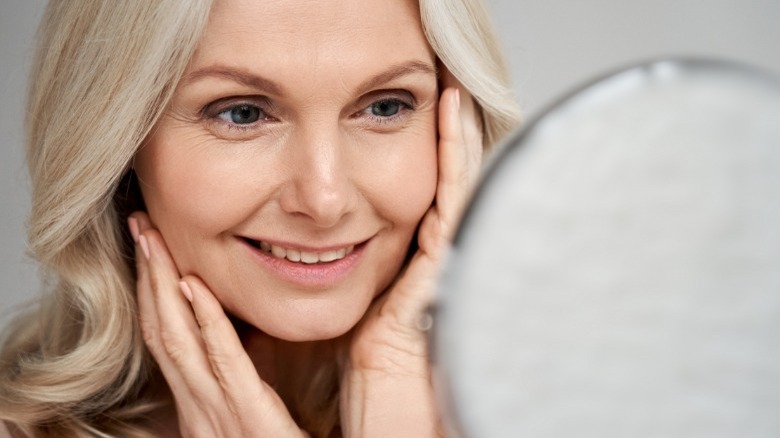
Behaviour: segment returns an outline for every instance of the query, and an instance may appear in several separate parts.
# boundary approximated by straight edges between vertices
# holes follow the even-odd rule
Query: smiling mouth
[[[333,262],[344,258],[354,252],[356,245],[350,245],[346,247],[321,252],[305,251],[281,247],[262,241],[245,238],[244,239],[248,244],[257,249],[278,259],[285,259],[292,262],[307,264],[320,264]]]

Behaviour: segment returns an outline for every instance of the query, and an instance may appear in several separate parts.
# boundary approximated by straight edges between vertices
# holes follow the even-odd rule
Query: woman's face
[[[350,0],[308,1],[301,0],[217,0],[197,51],[177,89],[171,105],[136,158],[135,167],[150,216],[163,235],[182,275],[193,274],[201,277],[228,311],[270,334],[288,340],[328,339],[346,332],[361,318],[373,298],[390,284],[399,271],[418,223],[433,201],[437,177],[436,136],[437,81],[434,56],[423,34],[415,0]]]

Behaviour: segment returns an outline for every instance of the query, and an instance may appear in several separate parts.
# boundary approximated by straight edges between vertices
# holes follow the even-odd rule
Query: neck
[[[234,321],[234,325],[245,349],[253,362],[261,379],[282,393],[286,393],[293,390],[325,364],[336,361],[336,347],[339,343],[338,339],[331,340],[298,342],[285,341],[268,335],[248,324],[240,321]],[[280,394],[285,399],[285,394]]]

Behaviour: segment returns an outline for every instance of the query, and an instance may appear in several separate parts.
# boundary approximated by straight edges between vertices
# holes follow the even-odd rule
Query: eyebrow
[[[225,79],[250,87],[264,90],[270,93],[278,95],[282,93],[282,86],[271,80],[253,74],[240,68],[219,65],[215,65],[192,72],[185,76],[183,83],[186,85],[199,80],[210,77]]]
[[[394,65],[388,69],[381,73],[368,79],[359,85],[357,89],[361,92],[369,90],[383,84],[404,76],[415,73],[420,73],[433,76],[438,77],[438,70],[431,64],[416,60],[406,62]]]
[[[252,73],[241,68],[221,65],[213,65],[187,74],[183,80],[184,85],[209,77],[225,79],[250,87],[263,90],[272,94],[283,95],[283,86],[277,82]],[[413,60],[394,65],[382,72],[362,82],[357,88],[360,93],[409,74],[420,73],[438,77],[438,71],[433,65],[417,60]]]

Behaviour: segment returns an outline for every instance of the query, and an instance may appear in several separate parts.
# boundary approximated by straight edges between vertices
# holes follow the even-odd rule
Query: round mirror
[[[446,268],[434,314],[432,345],[439,394],[446,409],[451,432],[470,437],[688,437],[780,437],[780,79],[744,67],[721,62],[676,60],[650,63],[612,74],[563,99],[513,138],[495,159],[466,214]]]

